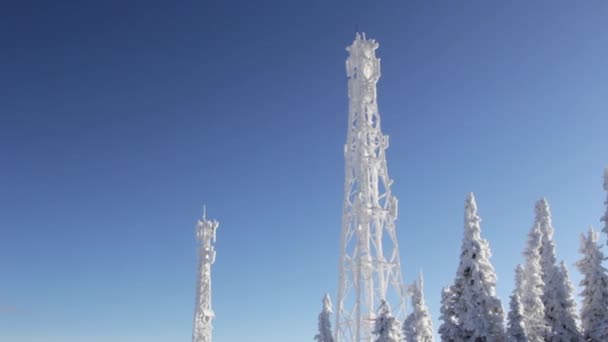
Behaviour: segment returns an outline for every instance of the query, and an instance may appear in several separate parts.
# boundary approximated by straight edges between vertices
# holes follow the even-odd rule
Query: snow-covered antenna
[[[215,220],[208,220],[206,216],[206,206],[203,206],[203,218],[197,222],[196,229],[196,234],[199,245],[198,248],[198,259],[199,257],[196,297],[196,303],[193,332],[193,342],[211,342],[212,334],[212,320],[215,316],[211,304],[211,265],[215,262],[216,253],[213,244],[216,240],[216,231],[219,226],[219,222]]]
[[[388,147],[388,137],[383,134],[380,127],[380,117],[377,104],[376,84],[380,76],[380,65],[375,53],[379,43],[357,32],[354,42],[347,49],[350,55],[346,62],[348,80],[349,108],[347,139],[344,149],[345,159],[345,182],[342,225],[340,270],[338,292],[336,300],[336,342],[371,342],[376,309],[383,300],[393,304],[395,317],[401,321],[405,316],[405,289],[402,278],[398,244],[395,228],[395,221],[397,217],[397,200],[391,193],[390,187],[393,182],[388,175],[385,151]]]

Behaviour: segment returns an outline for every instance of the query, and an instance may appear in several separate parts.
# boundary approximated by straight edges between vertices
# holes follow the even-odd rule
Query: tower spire
[[[198,270],[196,296],[196,303],[192,342],[211,342],[212,336],[212,321],[215,315],[212,309],[211,296],[211,265],[214,263],[216,255],[214,244],[216,240],[216,231],[219,226],[219,222],[215,220],[208,220],[206,216],[206,206],[204,206],[202,219],[197,222],[196,229],[196,234],[198,242]]]
[[[380,76],[380,63],[375,54],[378,44],[375,40],[366,38],[364,34],[357,33],[354,42],[347,49],[349,56],[346,63],[348,82],[349,110],[347,140],[344,147],[345,159],[345,180],[341,244],[341,254],[336,316],[336,342],[371,342],[376,309],[383,301],[391,303],[397,319],[402,320],[405,315],[405,291],[402,279],[398,245],[394,222],[397,216],[397,200],[391,193],[390,187],[393,182],[388,175],[385,151],[388,146],[388,137],[382,134],[377,103],[376,84]]]

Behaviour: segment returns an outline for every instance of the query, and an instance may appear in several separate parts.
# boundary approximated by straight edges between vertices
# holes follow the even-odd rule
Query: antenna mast
[[[196,303],[192,342],[211,342],[212,338],[212,321],[215,316],[211,304],[211,265],[215,262],[216,253],[213,245],[216,240],[216,232],[220,222],[213,220],[208,220],[206,216],[206,207],[204,207],[203,218],[197,222],[196,229],[196,234],[198,242],[198,259],[199,257],[196,297]]]
[[[374,53],[378,46],[377,42],[357,33],[355,40],[347,49],[349,56],[346,62],[348,81],[349,111],[347,141],[344,147],[345,161],[345,180],[341,242],[341,255],[336,316],[336,342],[371,342],[376,310],[383,301],[391,303],[396,318],[402,321],[405,316],[405,290],[402,278],[397,238],[394,223],[397,217],[397,200],[391,193],[390,187],[393,182],[388,175],[385,151],[388,146],[388,137],[382,134],[377,103],[376,84],[380,76],[380,62]]]

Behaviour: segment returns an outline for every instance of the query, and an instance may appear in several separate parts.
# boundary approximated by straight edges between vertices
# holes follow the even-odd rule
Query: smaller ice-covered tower
[[[211,342],[212,338],[212,321],[214,317],[211,301],[211,266],[215,260],[216,253],[213,245],[216,240],[216,232],[220,222],[213,220],[206,219],[206,210],[204,210],[202,219],[197,222],[196,229],[196,234],[198,242],[198,255],[199,259],[196,295],[196,303],[193,332],[193,342]]]

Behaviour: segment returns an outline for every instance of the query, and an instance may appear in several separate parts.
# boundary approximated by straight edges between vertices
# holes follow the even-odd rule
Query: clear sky
[[[533,215],[534,201],[546,195],[554,213],[558,258],[565,260],[576,283],[581,278],[572,265],[578,259],[578,235],[591,224],[598,226],[603,210],[602,171],[608,164],[608,4],[604,1],[226,1],[24,1],[4,2],[0,7],[0,340],[10,342],[186,342],[191,336],[196,264],[194,226],[206,203],[208,215],[220,221],[214,270],[215,341],[312,341],[324,292],[336,293],[343,186],[343,149],[347,121],[346,50],[357,29],[378,40],[383,73],[379,85],[379,104],[384,132],[392,137],[387,161],[400,207],[398,225],[403,273],[410,283],[421,268],[426,277],[426,297],[436,322],[441,287],[450,284],[458,263],[465,193],[475,191],[484,235],[490,242],[499,279],[498,291],[505,308]]]

